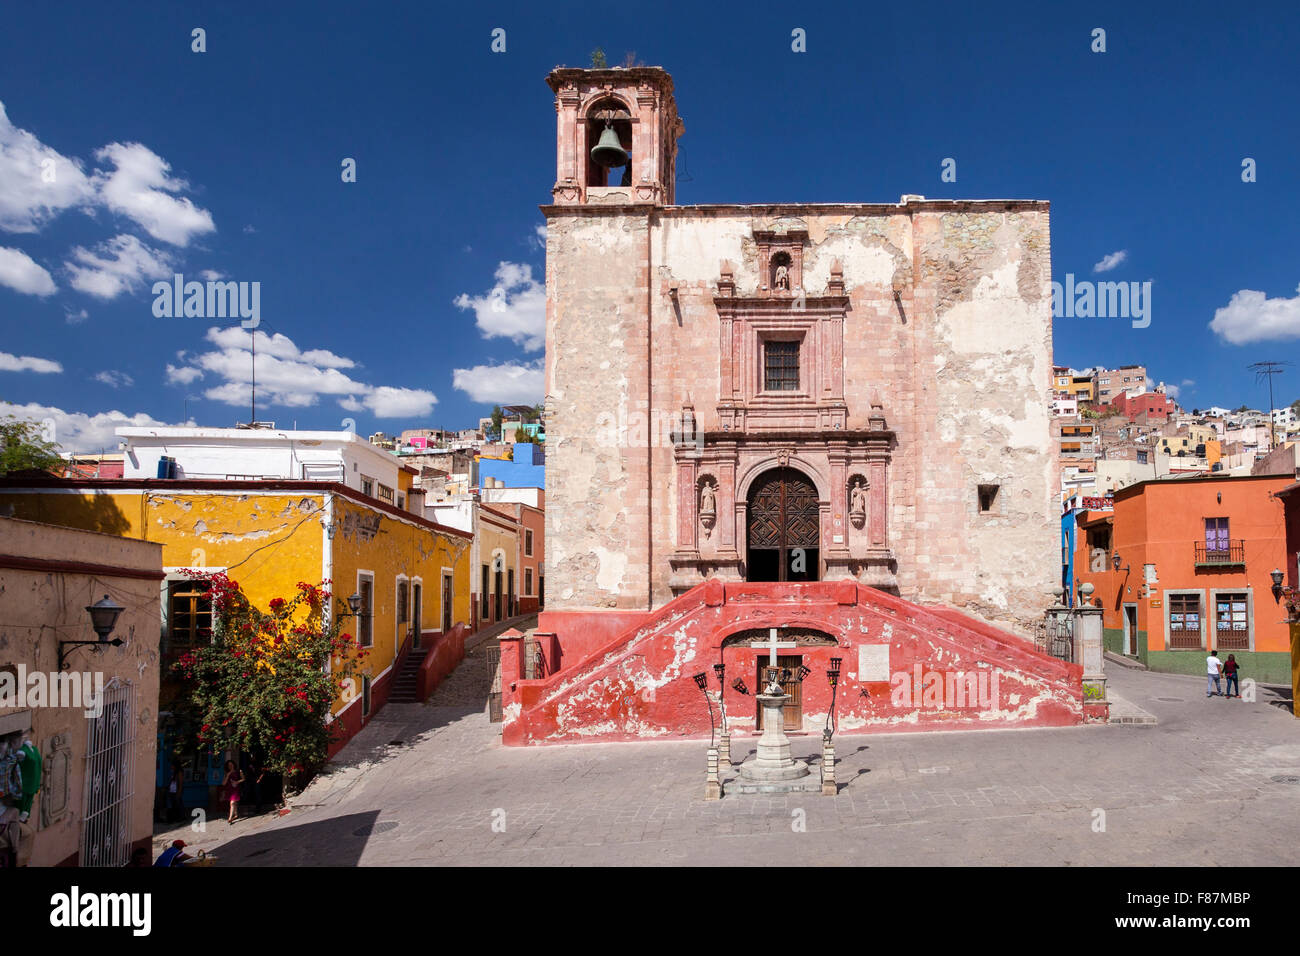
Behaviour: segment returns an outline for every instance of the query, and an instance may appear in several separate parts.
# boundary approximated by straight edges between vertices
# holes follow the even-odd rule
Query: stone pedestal
[[[1074,613],[1074,638],[1075,660],[1083,666],[1084,705],[1095,711],[1102,710],[1101,719],[1105,720],[1105,715],[1109,710],[1109,703],[1106,691],[1106,677],[1104,673],[1103,608],[1085,605],[1077,608]]]
[[[789,696],[784,694],[761,694],[756,697],[763,710],[763,735],[758,739],[756,756],[741,766],[736,788],[742,793],[765,792],[785,792],[809,790],[820,791],[820,783],[808,780],[810,769],[805,762],[792,759],[789,739],[785,733],[783,707]]]
[[[835,796],[838,792],[835,777],[835,761],[833,740],[827,735],[823,740],[821,767],[821,791],[823,795]]]
[[[730,742],[730,735],[728,731],[724,731],[720,736],[719,741],[719,766],[721,771],[725,772],[731,770],[732,766]]]
[[[707,770],[705,800],[719,800],[722,796],[722,788],[719,773],[719,751],[715,748],[710,748],[707,753]]]

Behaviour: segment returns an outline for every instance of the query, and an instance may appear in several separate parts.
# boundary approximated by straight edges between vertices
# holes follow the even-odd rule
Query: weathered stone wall
[[[1047,404],[1051,353],[1048,216],[1046,203],[928,202],[904,205],[744,207],[549,207],[548,214],[548,545],[548,607],[656,607],[670,599],[668,557],[678,543],[671,422],[686,401],[692,402],[701,430],[719,429],[719,323],[715,298],[721,260],[733,263],[737,297],[755,296],[760,284],[755,230],[807,230],[802,287],[809,297],[827,295],[833,261],[841,263],[849,308],[844,325],[844,397],[848,407],[847,431],[866,428],[872,400],[879,401],[898,442],[889,467],[888,526],[902,597],[952,604],[1004,623],[1028,625],[1036,619],[1059,575],[1055,472]],[[1001,486],[993,514],[978,514],[977,489],[981,483]]]

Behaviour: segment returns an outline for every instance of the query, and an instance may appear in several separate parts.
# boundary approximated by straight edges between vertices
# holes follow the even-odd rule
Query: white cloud
[[[1240,345],[1263,341],[1300,338],[1300,286],[1293,298],[1268,298],[1264,292],[1242,289],[1233,294],[1227,306],[1217,309],[1209,328],[1230,344]]]
[[[63,368],[60,362],[31,356],[17,356],[4,352],[0,352],[0,371],[9,371],[14,372],[29,371],[43,374],[62,373]]]
[[[1098,273],[1111,271],[1126,261],[1128,255],[1127,250],[1120,250],[1107,255],[1093,266],[1093,272]]]
[[[503,337],[511,339],[528,351],[537,351],[545,346],[545,286],[534,279],[530,265],[507,262],[500,262],[494,274],[496,281],[492,289],[483,296],[473,296],[463,293],[453,300],[456,307],[474,312],[479,330],[485,338]]]
[[[49,272],[33,260],[25,253],[16,249],[0,247],[0,285],[7,286],[21,293],[44,297],[53,294],[57,288]]]
[[[17,405],[0,402],[0,415],[10,415],[39,424],[49,422],[53,430],[53,439],[63,452],[82,453],[96,452],[100,450],[116,451],[119,441],[114,429],[124,426],[162,426],[168,424],[143,413],[129,415],[115,410],[91,415],[79,412],[68,412],[58,408],[33,404]]]
[[[531,404],[541,400],[544,392],[544,373],[540,362],[527,364],[507,363],[496,365],[481,365],[466,369],[455,369],[453,373],[453,384],[456,389],[466,393],[473,401],[503,404]]]
[[[1182,386],[1187,387],[1193,386],[1196,384],[1194,380],[1190,379],[1183,379],[1181,383]]]
[[[169,363],[166,367],[167,382],[174,384],[189,384],[198,379],[203,377],[203,373],[200,369],[189,367],[180,367],[174,366]]]
[[[256,383],[258,404],[298,407],[314,406],[321,396],[333,396],[346,411],[370,410],[378,418],[424,417],[430,414],[438,398],[428,390],[372,385],[355,380],[341,370],[355,368],[355,361],[323,349],[302,350],[284,334],[256,331]],[[205,339],[216,348],[197,354],[181,354],[182,366],[167,365],[167,381],[186,385],[209,373],[221,382],[203,392],[206,398],[236,406],[249,405],[252,391],[252,363],[249,349],[251,338],[246,330],[234,326],[208,329]]]
[[[242,230],[244,234],[253,234],[257,232],[256,228],[250,224],[244,226]]]
[[[547,227],[545,222],[535,227],[534,234],[530,238],[530,244],[539,249],[544,250],[546,246],[547,232]]]
[[[67,323],[72,325],[79,324],[87,320],[89,316],[87,310],[83,308],[79,310],[74,311],[65,306],[65,318]]]
[[[32,133],[15,127],[8,118],[3,103],[0,103],[0,229],[17,233],[34,233],[66,208],[92,205],[95,193],[94,185],[82,170],[79,161],[68,158],[40,142]]]
[[[95,380],[113,388],[128,387],[132,386],[134,382],[133,378],[129,374],[114,370],[102,371],[93,376]]]
[[[217,281],[225,278],[224,274],[216,270],[208,269],[201,270],[200,275],[205,281]]]
[[[112,163],[115,168],[110,172],[96,170],[95,181],[102,203],[113,211],[132,219],[154,238],[182,247],[187,246],[193,236],[216,231],[210,212],[194,205],[190,198],[171,196],[188,188],[186,181],[169,176],[170,164],[141,143],[112,143],[98,150],[95,155],[99,161]]]
[[[97,246],[93,252],[82,247],[75,247],[70,254],[75,261],[65,261],[65,267],[71,276],[70,284],[81,292],[103,299],[113,299],[124,292],[136,290],[144,280],[166,278],[172,275],[172,257],[166,253],[150,248],[133,235],[121,234]]]
[[[409,389],[386,386],[377,386],[364,398],[364,405],[378,418],[407,418],[428,416],[437,400],[433,393],[426,390]]]
[[[1172,400],[1176,401],[1179,399],[1181,392],[1181,388],[1176,385],[1166,384],[1165,389],[1166,395]]]

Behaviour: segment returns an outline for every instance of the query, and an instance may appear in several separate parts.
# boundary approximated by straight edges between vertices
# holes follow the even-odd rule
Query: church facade
[[[558,172],[547,220],[547,602],[534,635],[501,635],[502,740],[508,745],[712,736],[723,711],[732,734],[758,733],[763,719],[754,697],[774,665],[788,699],[782,713],[789,733],[1067,726],[1099,718],[1099,707],[1084,700],[1081,666],[1042,654],[1025,634],[1039,622],[1059,575],[1057,477],[1049,411],[1051,313],[1048,206],[1036,201],[934,201],[911,195],[887,204],[676,205],[675,147],[682,132],[670,76],[660,68],[554,70]]]
[[[676,142],[683,133],[670,76],[659,67],[597,70],[557,69],[549,77],[557,112],[557,176],[547,220],[547,628],[555,630],[595,609],[649,611],[711,578],[734,582],[854,581],[916,602],[948,605],[1022,632],[1039,620],[1059,575],[1057,481],[1048,404],[1051,359],[1049,204],[1039,201],[935,201],[912,195],[886,204],[675,205]],[[593,161],[592,148],[615,137],[629,159],[620,171]]]

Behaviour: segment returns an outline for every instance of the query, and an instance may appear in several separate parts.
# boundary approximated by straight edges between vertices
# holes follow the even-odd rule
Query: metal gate
[[[502,721],[502,686],[501,679],[500,648],[499,643],[483,647],[488,669],[491,678],[488,699],[489,718],[491,722],[498,723]]]
[[[1039,634],[1036,642],[1039,650],[1070,663],[1075,661],[1074,646],[1073,619],[1069,614],[1054,614],[1049,612],[1040,628]]]
[[[104,867],[125,866],[129,861],[131,842],[131,816],[133,793],[134,726],[131,685],[114,678],[103,690],[101,698],[102,709],[99,715],[88,719],[86,752],[84,814],[80,858],[81,866]]]

